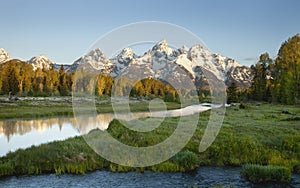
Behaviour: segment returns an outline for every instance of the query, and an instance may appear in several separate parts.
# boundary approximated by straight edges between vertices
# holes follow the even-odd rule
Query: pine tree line
[[[253,78],[252,80],[252,84],[250,88],[242,91],[237,88],[234,82],[227,88],[227,103],[239,102],[242,100],[251,100],[258,101],[273,102],[287,104],[300,104],[300,38],[299,33],[286,41],[282,44],[280,48],[277,56],[275,60],[271,59],[267,52],[260,55],[258,62],[254,65],[251,66],[251,70]]]
[[[0,66],[0,94],[7,95],[10,93],[17,96],[66,96],[71,95],[74,79],[74,74],[65,72],[63,65],[62,64],[59,71],[57,71],[52,68],[48,70],[38,68],[38,69],[34,71],[32,66],[26,62],[16,60],[12,60]],[[155,96],[163,98],[167,101],[178,101],[178,94],[176,90],[168,84],[164,84],[163,82],[153,79],[144,79],[132,85],[129,80],[124,79],[118,80],[114,80],[111,76],[105,75],[96,75],[84,72],[85,73],[76,72],[76,83],[74,86],[78,92],[86,92],[100,96],[106,95],[111,97],[112,89],[114,84],[118,91],[113,91],[122,96],[122,95],[128,93],[133,97],[153,97]]]
[[[62,65],[59,72],[58,72],[53,69],[47,70],[38,68],[38,69],[34,71],[32,66],[26,62],[24,62],[17,60],[12,60],[0,66],[0,94],[7,94],[11,92],[13,95],[26,96],[50,96],[59,95],[63,96],[70,95],[72,86],[72,74],[65,72]]]
[[[253,80],[252,85],[248,92],[250,93],[250,99],[259,101],[276,102],[287,104],[300,104],[300,38],[299,33],[286,41],[282,44],[280,48],[277,56],[275,60],[273,60],[270,58],[268,53],[265,53],[260,56],[259,60],[256,65],[251,66],[252,71],[253,75]]]

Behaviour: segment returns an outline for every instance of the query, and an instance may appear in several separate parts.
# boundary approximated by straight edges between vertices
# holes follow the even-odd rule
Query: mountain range
[[[179,79],[184,79],[188,76],[189,79],[193,79],[197,87],[206,87],[208,84],[206,76],[209,74],[211,79],[213,78],[224,81],[227,86],[233,82],[240,88],[246,88],[250,87],[252,77],[250,67],[239,64],[236,60],[217,54],[211,53],[201,45],[192,46],[191,48],[184,46],[178,49],[173,49],[169,47],[166,40],[161,40],[150,49],[142,55],[136,55],[131,48],[125,48],[116,56],[110,59],[107,58],[103,52],[99,48],[91,51],[77,60],[71,65],[64,65],[65,71],[72,73],[79,69],[87,71],[94,71],[114,77],[117,77],[122,75],[133,76],[139,75],[145,77],[150,77],[162,80],[166,80],[167,76]],[[40,55],[40,56],[32,58],[26,62],[32,65],[34,70],[38,68],[50,69],[52,67],[57,70],[60,68],[60,65],[53,62],[44,55]],[[12,58],[9,55],[4,49],[0,48],[0,64],[6,62]]]

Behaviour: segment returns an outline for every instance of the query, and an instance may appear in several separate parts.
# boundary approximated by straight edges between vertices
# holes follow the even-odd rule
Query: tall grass
[[[291,179],[291,172],[288,168],[280,166],[266,166],[251,164],[248,164],[244,165],[241,172],[241,176],[250,181],[254,183],[265,183],[270,182],[285,183],[289,183]]]

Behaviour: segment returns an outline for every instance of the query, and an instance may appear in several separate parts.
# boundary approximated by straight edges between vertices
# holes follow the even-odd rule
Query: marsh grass
[[[270,182],[283,183],[289,183],[291,179],[291,171],[289,168],[281,166],[270,166],[272,165],[267,166],[252,164],[247,164],[245,165],[244,165],[241,172],[241,176],[246,179],[252,182],[253,183],[266,183]]]

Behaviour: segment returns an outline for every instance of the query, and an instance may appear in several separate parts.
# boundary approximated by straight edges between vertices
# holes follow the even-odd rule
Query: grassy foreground
[[[122,172],[133,171],[142,172],[146,170],[151,170],[157,172],[182,172],[189,171],[202,166],[241,166],[245,164],[252,164],[269,165],[285,167],[291,172],[296,173],[300,173],[300,122],[298,118],[300,114],[300,110],[299,106],[288,106],[264,104],[259,105],[243,104],[245,105],[229,107],[226,112],[223,126],[219,134],[213,144],[203,153],[198,153],[198,148],[209,118],[210,111],[201,113],[196,131],[185,148],[179,153],[167,161],[157,165],[143,168],[135,168],[122,166],[111,163],[98,155],[88,146],[82,137],[71,138],[64,141],[58,141],[38,146],[33,146],[25,150],[21,149],[0,158],[0,176],[53,173],[59,174],[64,173],[81,174],[100,169],[110,170],[114,172]],[[120,141],[128,145],[139,146],[148,146],[157,144],[169,137],[176,128],[179,118],[166,118],[162,124],[154,130],[146,133],[132,131],[124,127],[119,121],[115,120],[112,122],[108,130],[111,135]]]

